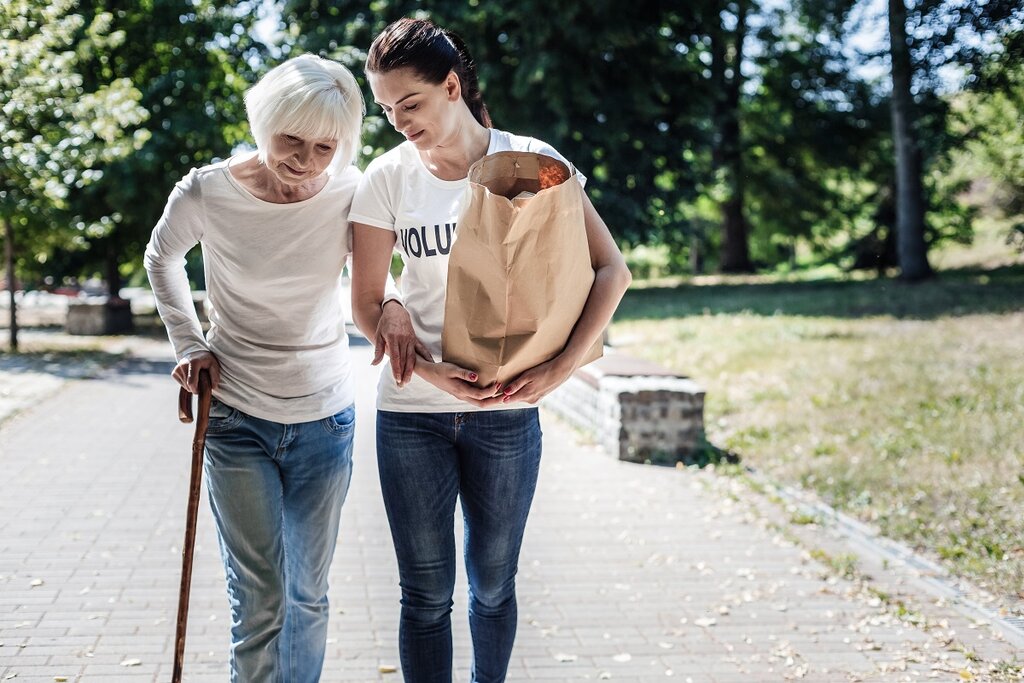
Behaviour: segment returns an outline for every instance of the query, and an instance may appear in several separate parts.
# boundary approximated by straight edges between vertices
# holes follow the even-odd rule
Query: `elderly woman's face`
[[[271,138],[270,147],[267,153],[267,166],[281,182],[290,185],[299,185],[318,177],[326,171],[337,149],[338,143],[336,139],[307,140],[291,134],[276,134]]]

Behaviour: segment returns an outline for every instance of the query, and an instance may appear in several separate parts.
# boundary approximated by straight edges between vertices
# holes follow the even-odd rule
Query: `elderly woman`
[[[338,63],[308,55],[291,59],[266,74],[246,95],[245,103],[257,150],[191,171],[175,186],[146,250],[145,266],[178,361],[171,376],[195,393],[200,369],[209,369],[214,393],[205,456],[205,474],[225,567],[232,616],[231,681],[304,683],[319,680],[324,655],[328,617],[328,571],[338,532],[340,512],[350,482],[354,416],[354,393],[342,304],[341,272],[350,250],[349,209],[360,175],[353,165],[365,105],[352,73]],[[183,257],[197,242],[202,245],[212,324],[204,337],[190,294]],[[413,330],[401,307],[394,308],[377,340],[399,364],[412,356]],[[411,364],[396,374],[412,373]]]

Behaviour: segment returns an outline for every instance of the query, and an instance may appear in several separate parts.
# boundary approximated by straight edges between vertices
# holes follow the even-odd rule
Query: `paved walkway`
[[[742,683],[797,680],[814,681],[1018,680],[995,663],[1015,654],[989,630],[922,596],[838,575],[842,565],[817,552],[812,529],[790,530],[784,512],[738,480],[713,473],[622,464],[575,440],[575,435],[549,415],[545,417],[545,457],[519,574],[520,629],[508,680],[555,681],[589,680]],[[0,425],[0,681],[169,681],[192,429],[177,422],[169,349],[161,343],[144,357],[125,361],[92,379],[71,379],[36,405],[27,407]],[[369,348],[354,348],[359,392],[355,472],[331,577],[332,618],[324,681],[397,681],[397,573],[379,489],[373,450],[373,398],[376,370],[368,368]],[[206,501],[200,515],[185,681],[226,681],[227,613],[222,573]],[[464,580],[460,578],[454,617],[458,681],[468,681],[469,643],[465,619]]]

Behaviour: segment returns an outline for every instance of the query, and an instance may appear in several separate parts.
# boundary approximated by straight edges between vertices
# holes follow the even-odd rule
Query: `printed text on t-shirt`
[[[413,256],[418,258],[449,254],[456,223],[445,223],[443,227],[439,224],[435,224],[432,229],[425,226],[399,229],[399,234],[402,247],[406,255]]]

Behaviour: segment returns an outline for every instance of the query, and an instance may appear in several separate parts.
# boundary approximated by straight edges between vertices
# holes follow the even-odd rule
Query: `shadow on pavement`
[[[0,351],[0,374],[16,375],[21,374],[36,374],[43,373],[67,379],[78,379],[94,377],[123,358],[122,354],[91,350],[61,350],[57,351],[26,352],[14,354]]]
[[[142,358],[134,358],[128,357],[123,359],[108,370],[110,374],[123,376],[144,375],[166,375],[171,382],[170,375],[176,364],[172,361],[155,360]]]

